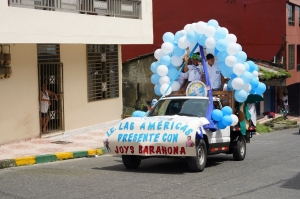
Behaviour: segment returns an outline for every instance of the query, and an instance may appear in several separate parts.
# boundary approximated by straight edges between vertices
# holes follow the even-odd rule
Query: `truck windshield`
[[[159,100],[157,103],[149,113],[148,116],[161,116],[174,115],[178,115],[196,117],[204,117],[206,116],[206,112],[208,105],[208,99],[166,99],[162,100]]]

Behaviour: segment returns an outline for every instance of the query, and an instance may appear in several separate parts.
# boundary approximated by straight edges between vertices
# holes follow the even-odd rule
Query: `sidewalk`
[[[86,157],[90,156],[101,155],[107,151],[103,147],[103,139],[107,130],[118,123],[119,123],[120,119],[115,121],[109,122],[94,126],[84,129],[80,129],[68,132],[61,135],[56,136],[47,138],[38,138],[6,144],[0,145],[0,169],[13,166],[19,166],[24,165],[41,163],[65,159],[70,159],[80,157]]]

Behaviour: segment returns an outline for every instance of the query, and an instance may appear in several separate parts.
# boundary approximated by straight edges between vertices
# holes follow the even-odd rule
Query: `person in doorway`
[[[206,55],[206,64],[209,78],[211,85],[211,89],[214,91],[220,91],[222,89],[221,86],[222,84],[223,86],[224,79],[222,75],[221,77],[221,73],[217,66],[214,64],[215,60],[214,56],[210,53]]]
[[[284,110],[288,110],[288,96],[286,92],[284,92],[283,95],[282,100],[284,108]]]
[[[48,90],[47,91],[47,86],[46,84],[42,84],[41,90],[40,93],[40,99],[41,105],[40,103],[41,113],[41,121],[42,133],[47,133],[46,129],[49,121],[48,109],[51,104],[49,95],[50,97],[50,95],[54,96],[55,100],[58,101],[57,95],[55,93]]]

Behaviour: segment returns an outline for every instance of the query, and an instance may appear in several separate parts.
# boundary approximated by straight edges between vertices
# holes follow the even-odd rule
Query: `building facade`
[[[289,93],[289,99],[298,99],[297,102],[290,100],[291,110],[296,114],[300,115],[300,103],[299,105],[300,92],[300,0],[223,0],[205,1],[191,0],[187,1],[174,0],[170,3],[166,1],[153,0],[153,11],[154,43],[147,45],[126,45],[122,47],[123,62],[141,55],[153,52],[162,46],[162,37],[165,32],[171,32],[175,33],[179,30],[182,30],[186,24],[201,21],[207,21],[211,19],[217,20],[222,27],[226,27],[229,31],[237,36],[237,41],[242,47],[249,57],[275,63],[280,67],[291,73],[292,77],[288,78],[283,82],[279,82],[275,84],[270,84],[269,86],[279,86],[285,88],[276,88],[276,98],[281,99],[283,90],[294,91]],[[274,103],[270,109],[277,112],[277,106],[282,104],[279,100],[278,104]],[[266,93],[274,93],[271,90]],[[274,88],[268,87],[269,90]]]
[[[56,1],[50,0],[10,0],[8,1],[0,1],[0,15],[1,19],[0,44],[1,49],[0,56],[0,100],[2,107],[0,114],[0,144],[42,136],[48,136],[88,127],[115,120],[121,119],[122,111],[122,59],[121,46],[125,44],[153,44],[152,9],[152,0],[134,1],[112,0],[103,1],[93,0],[60,0]],[[47,89],[56,94],[57,98],[50,95],[50,104],[47,116],[48,124],[46,133],[41,128],[41,116],[40,101],[42,94],[41,90],[43,84],[47,84]]]

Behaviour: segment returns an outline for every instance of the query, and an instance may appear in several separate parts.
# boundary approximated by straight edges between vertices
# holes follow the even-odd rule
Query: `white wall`
[[[87,72],[86,49],[86,45],[78,45],[66,44],[60,46],[61,56],[61,62],[63,63],[64,81],[64,101],[65,123],[65,131],[68,131],[87,126],[91,126],[97,124],[111,121],[121,119],[122,109],[122,89],[121,78],[122,74],[121,63],[121,59],[119,59],[119,97],[117,98],[101,100],[101,101],[88,102],[87,91]],[[119,47],[119,58],[121,54],[120,46]]]
[[[25,8],[13,7],[8,6],[7,0],[0,0],[0,16],[1,20],[0,37],[0,43],[58,43],[89,44],[153,44],[152,4],[152,0],[142,0],[142,19],[132,19],[111,17],[94,15],[89,15],[74,13],[41,10]]]
[[[13,74],[10,78],[4,79],[0,79],[0,144],[30,138],[36,137],[40,134],[39,127],[39,111],[38,88],[37,52],[36,44],[19,44],[17,45],[11,45],[11,65]],[[7,48],[4,49],[7,53]]]

